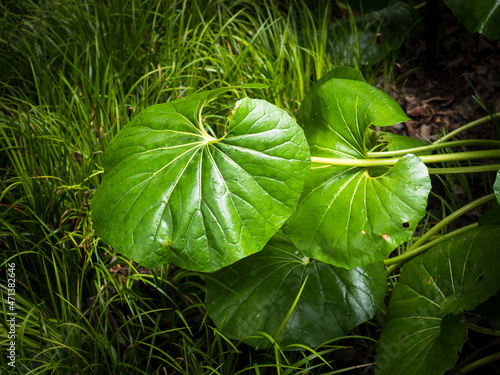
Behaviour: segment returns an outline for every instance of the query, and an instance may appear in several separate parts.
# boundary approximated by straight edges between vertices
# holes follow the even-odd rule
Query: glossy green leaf
[[[337,158],[365,158],[367,150],[365,145],[367,128],[371,125],[382,126],[392,125],[409,120],[396,101],[381,91],[360,80],[360,75],[353,74],[353,69],[342,68],[334,70],[326,76],[325,80],[321,79],[310,91],[303,100],[297,116],[297,121],[304,129],[311,151],[315,156]]]
[[[306,184],[295,213],[289,219],[282,230],[308,256],[339,267],[352,268],[384,259],[397,246],[410,239],[419,221],[424,215],[431,184],[427,169],[421,160],[411,154],[400,159],[391,169],[381,168],[373,169],[333,165],[313,164],[306,180]],[[349,159],[366,159],[367,128],[371,124],[379,126],[392,125],[407,119],[398,104],[387,95],[365,83],[357,80],[333,78],[314,88],[304,100],[298,114],[298,122],[303,127],[311,149],[311,155],[318,157]]]
[[[415,156],[407,155],[388,171],[380,176],[371,177],[368,169],[356,168],[313,166],[308,176],[303,195],[295,213],[289,220],[283,230],[298,246],[303,246],[305,253],[309,256],[340,267],[351,268],[384,259],[392,250],[410,238],[425,211],[427,196],[431,186],[425,165]]]
[[[387,318],[380,337],[376,360],[376,373],[396,375],[441,374],[452,367],[458,358],[457,353],[467,338],[466,323],[462,322],[459,312],[470,310],[493,295],[500,287],[500,258],[498,258],[498,244],[500,240],[500,226],[481,226],[467,232],[456,238],[445,241],[412,260],[405,266],[390,300]]]
[[[335,79],[341,79],[357,81],[367,83],[360,71],[349,67],[338,67],[323,75],[319,80],[315,82],[310,91],[315,91],[319,87],[328,81]],[[305,102],[308,103],[307,99]],[[301,104],[304,105],[304,102]]]
[[[147,267],[170,262],[187,269],[210,272],[221,268],[260,250],[294,210],[304,184],[304,177],[309,167],[309,150],[302,130],[286,112],[264,101],[246,98],[237,102],[228,126],[218,140],[209,135],[202,125],[201,111],[207,103],[226,89],[197,94],[167,103],[152,106],[143,111],[114,138],[107,149],[104,179],[94,196],[92,206],[93,223],[99,236],[118,251]]]
[[[444,2],[452,11],[460,22],[464,24],[471,33],[477,32],[485,35],[488,39],[493,40],[500,39],[500,0],[477,0],[473,1],[467,0],[444,0]]]
[[[356,326],[372,317],[383,300],[386,290],[385,270],[381,262],[350,270],[339,268],[314,260],[310,260],[283,238],[274,237],[262,251],[238,262],[211,275],[207,279],[206,309],[210,316],[225,335],[242,340],[258,348],[263,348],[269,344],[268,340],[255,334],[259,332],[265,332],[280,342],[283,347],[297,343],[314,347],[334,338],[344,335]],[[287,314],[296,302],[293,311],[287,320]]]

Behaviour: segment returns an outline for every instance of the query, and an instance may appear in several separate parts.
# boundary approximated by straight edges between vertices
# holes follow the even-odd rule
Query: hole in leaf
[[[408,222],[404,222],[402,225],[403,228],[406,229],[410,228],[410,224]]]
[[[218,139],[226,134],[227,129],[236,109],[235,98],[229,93],[224,93],[226,94],[219,95],[216,100],[212,100],[205,104],[202,110],[202,114],[201,114],[203,126],[207,132],[209,134],[215,138]]]
[[[480,282],[484,277],[484,275],[480,275],[477,279],[476,282]]]

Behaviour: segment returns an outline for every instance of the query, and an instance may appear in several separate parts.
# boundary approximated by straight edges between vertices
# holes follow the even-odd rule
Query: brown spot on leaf
[[[388,235],[384,233],[382,236],[383,239],[386,240],[390,237]]]

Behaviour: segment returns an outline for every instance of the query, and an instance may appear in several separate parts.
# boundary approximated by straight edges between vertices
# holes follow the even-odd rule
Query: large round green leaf
[[[95,194],[92,204],[93,223],[99,236],[118,251],[149,268],[169,261],[187,269],[210,272],[221,268],[260,250],[294,210],[303,187],[305,175],[309,167],[309,150],[302,130],[286,112],[262,100],[244,99],[237,102],[225,133],[219,140],[210,136],[202,125],[201,111],[206,103],[225,90],[218,90],[194,95],[167,103],[152,106],[143,111],[114,138],[107,149],[104,179]]]
[[[425,254],[414,259],[405,266],[390,300],[387,319],[380,337],[376,360],[376,374],[416,374],[441,374],[452,367],[458,358],[457,353],[467,338],[466,323],[462,322],[459,312],[470,310],[496,293],[500,286],[500,258],[498,258],[498,244],[500,240],[500,226],[480,226],[458,237],[444,242],[429,250]]]
[[[485,35],[488,39],[493,40],[500,39],[500,30],[499,26],[500,22],[500,0],[476,0],[472,1],[468,0],[444,0],[445,4],[451,9],[459,21],[463,23],[470,32],[478,32]]]
[[[416,156],[408,155],[399,160],[396,165],[380,176],[371,176],[367,169],[359,168],[345,168],[337,166],[313,166],[307,178],[306,185],[296,212],[289,220],[283,230],[309,256],[340,267],[351,268],[384,259],[391,251],[411,237],[420,219],[425,213],[426,202],[430,187],[429,177],[425,166]]]
[[[207,280],[206,310],[223,333],[230,337],[242,340],[258,348],[267,346],[270,341],[254,333],[265,332],[279,341],[283,347],[297,343],[314,347],[334,338],[344,335],[356,326],[372,317],[383,300],[386,289],[385,271],[382,262],[350,270],[335,267],[306,257],[286,240],[274,237],[262,251],[238,262],[211,275]]]
[[[313,164],[306,180],[306,184],[295,213],[289,219],[282,230],[308,256],[339,267],[352,268],[384,259],[393,250],[402,243],[410,239],[419,221],[424,215],[431,184],[427,169],[421,160],[412,155],[406,155],[390,169],[373,169],[335,165]],[[391,125],[407,119],[398,104],[387,95],[358,79],[346,79],[332,78],[313,88],[304,100],[298,115],[298,122],[304,129],[313,156],[327,158],[352,159],[366,159],[367,129],[371,124],[380,126]]]

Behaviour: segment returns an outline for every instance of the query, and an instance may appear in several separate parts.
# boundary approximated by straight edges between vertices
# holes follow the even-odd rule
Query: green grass
[[[16,264],[17,372],[26,374],[333,374],[350,367],[335,361],[346,347],[362,343],[357,352],[365,363],[373,362],[373,335],[379,327],[371,323],[358,329],[361,336],[325,343],[322,347],[288,352],[272,341],[269,350],[259,351],[223,336],[208,318],[204,310],[204,285],[202,276],[168,265],[148,271],[117,255],[94,235],[90,214],[93,192],[100,183],[106,146],[111,138],[140,111],[149,105],[175,99],[200,90],[252,82],[268,84],[268,90],[252,90],[246,94],[265,99],[294,114],[311,84],[337,64],[328,49],[328,29],[335,10],[327,1],[320,2],[318,13],[297,0],[289,9],[282,3],[245,1],[107,1],[73,0],[44,2],[27,0],[2,2],[0,6],[0,155],[1,167],[0,224],[2,312],[0,369],[10,371],[6,354],[7,317],[5,272],[7,262]],[[230,103],[221,103],[218,108],[231,108]]]

